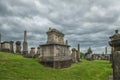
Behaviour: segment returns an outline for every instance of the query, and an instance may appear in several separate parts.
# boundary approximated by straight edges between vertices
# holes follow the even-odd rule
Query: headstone
[[[16,53],[21,53],[21,43],[22,42],[18,41],[16,43]]]

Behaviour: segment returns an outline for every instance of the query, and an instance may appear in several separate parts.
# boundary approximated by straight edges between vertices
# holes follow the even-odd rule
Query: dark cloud
[[[65,40],[69,40],[70,45],[71,43],[71,48],[76,47],[79,42],[81,45],[81,50],[84,52],[91,46],[95,53],[100,53],[104,52],[104,48],[105,46],[109,46],[108,44],[109,36],[113,34],[115,29],[119,29],[120,17],[120,5],[119,7],[120,1],[118,0],[117,1],[111,0],[0,0],[0,31],[2,34],[2,39],[3,41],[8,40],[12,40],[16,41],[18,40],[23,41],[23,34],[24,30],[28,30],[28,40],[30,48],[32,46],[36,47],[40,45],[41,44],[46,43],[47,35],[46,37],[46,32],[48,29],[50,27],[58,29],[64,33],[65,33]]]

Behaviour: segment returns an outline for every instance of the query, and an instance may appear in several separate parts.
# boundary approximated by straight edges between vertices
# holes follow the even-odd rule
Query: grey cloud
[[[2,40],[12,40],[16,41],[18,40],[23,41],[23,34],[24,30],[28,30],[28,37],[29,47],[34,46],[36,47],[46,42],[47,37],[46,32],[47,31],[49,27],[56,28],[65,33],[65,40],[69,40],[71,47],[76,47],[79,42],[81,45],[81,49],[84,53],[88,47],[91,46],[94,50],[95,52],[102,53],[104,50],[104,46],[108,46],[108,42],[109,36],[113,34],[115,29],[119,29],[120,15],[120,10],[119,12],[120,7],[119,5],[120,1],[118,0],[117,1],[111,0],[18,0],[1,0],[0,3],[0,31],[2,34]]]

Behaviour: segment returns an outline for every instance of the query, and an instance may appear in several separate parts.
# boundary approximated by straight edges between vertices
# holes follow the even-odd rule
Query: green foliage
[[[9,53],[0,52],[0,80],[107,80],[108,76],[112,74],[111,64],[110,66],[109,61],[99,60],[101,61],[90,61],[82,60],[82,62],[72,64],[72,66],[68,68],[60,69],[54,69],[46,67],[38,63],[38,59],[31,59],[25,58],[20,55],[17,55]]]
[[[80,53],[80,58],[84,59],[83,58],[85,57],[85,53],[81,52]]]

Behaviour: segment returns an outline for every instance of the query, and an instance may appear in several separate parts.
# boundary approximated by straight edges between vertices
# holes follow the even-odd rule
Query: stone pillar
[[[107,56],[107,47],[105,47],[105,53]]]
[[[18,41],[16,43],[16,53],[21,53],[21,43],[22,42]]]
[[[27,31],[24,31],[24,36],[23,49],[23,54],[28,54],[28,49],[27,36]]]
[[[113,61],[112,59],[113,71],[113,80],[120,80],[120,33],[119,35],[118,30],[116,30],[114,35],[110,37],[110,41],[109,42],[110,46],[114,48],[114,50],[112,50],[113,52],[112,56],[113,58],[112,57]]]
[[[0,35],[0,52],[2,50],[1,43],[1,32]]]
[[[78,44],[78,47],[77,58],[78,63],[80,60],[80,44]]]
[[[10,41],[10,52],[13,53],[14,53],[14,42],[12,41]]]
[[[36,48],[32,47],[30,53],[31,55],[35,55],[35,49]]]
[[[72,60],[73,62],[77,62],[77,57],[76,52],[77,52],[75,48],[72,49],[72,55],[71,53]]]

